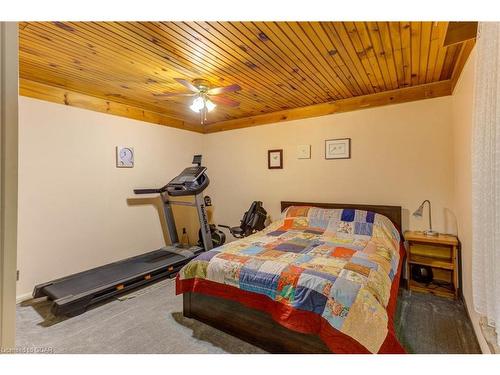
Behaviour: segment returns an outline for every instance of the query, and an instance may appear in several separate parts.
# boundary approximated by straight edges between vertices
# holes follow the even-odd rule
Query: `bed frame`
[[[249,308],[237,302],[194,292],[183,293],[183,313],[185,317],[193,318],[234,336],[263,349],[271,353],[332,353],[317,335],[299,333],[288,329],[276,322],[266,313]],[[384,215],[391,219],[401,233],[401,206],[350,204],[281,201],[281,211],[291,206],[312,206],[326,208],[349,208],[370,211]]]

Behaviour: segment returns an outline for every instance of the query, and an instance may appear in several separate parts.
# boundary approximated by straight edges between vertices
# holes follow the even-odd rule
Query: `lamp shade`
[[[413,214],[413,216],[418,217],[422,217],[423,215],[423,210],[424,204],[425,202],[421,204],[418,208]]]

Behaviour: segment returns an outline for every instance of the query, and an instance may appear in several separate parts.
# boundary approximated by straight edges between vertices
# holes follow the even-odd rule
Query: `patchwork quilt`
[[[392,282],[398,270],[400,239],[398,231],[387,217],[372,212],[349,209],[327,209],[299,206],[288,207],[280,219],[259,233],[201,254],[182,269],[178,276],[178,280],[200,279],[215,282],[262,295],[279,303],[287,305],[295,309],[309,311],[324,318],[330,326],[357,341],[370,352],[375,353],[379,351],[388,333],[388,321],[387,305],[390,297]]]

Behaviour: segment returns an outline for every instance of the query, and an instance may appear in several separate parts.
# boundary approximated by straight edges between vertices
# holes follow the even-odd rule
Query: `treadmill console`
[[[169,186],[171,184],[182,184],[196,181],[206,170],[206,167],[196,166],[193,167],[185,168],[182,173],[169,182]]]
[[[174,196],[193,195],[201,193],[208,185],[209,181],[208,177],[205,173],[207,168],[202,166],[195,166],[184,169],[183,172],[169,182],[165,187],[169,195]]]

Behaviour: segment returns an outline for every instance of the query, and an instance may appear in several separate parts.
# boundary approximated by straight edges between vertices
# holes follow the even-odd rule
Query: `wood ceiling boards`
[[[449,22],[24,22],[20,26],[20,91],[22,95],[199,132],[210,132],[322,115],[451,94],[474,43],[471,34],[474,25],[457,25],[447,34]],[[241,103],[234,108],[219,105],[208,116],[207,124],[201,127],[198,115],[189,109],[192,97],[158,97],[163,92],[187,92],[174,78],[207,79],[214,87],[238,83],[242,90],[224,95]],[[444,45],[446,37],[451,44]]]

